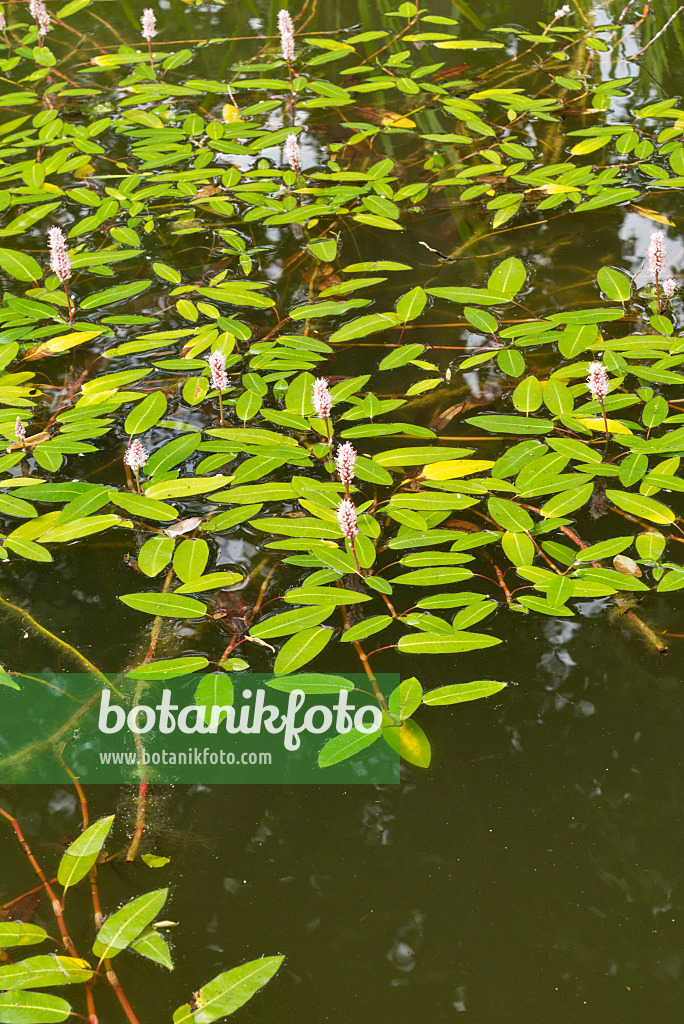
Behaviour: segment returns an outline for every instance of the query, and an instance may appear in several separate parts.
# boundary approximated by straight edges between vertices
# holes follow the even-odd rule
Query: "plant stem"
[[[148,784],[147,779],[142,779],[139,785],[138,796],[136,820],[136,829],[126,857],[126,862],[134,862],[145,828],[146,799]]]
[[[0,807],[0,813],[12,826],[19,842],[30,863],[41,882],[51,901],[53,912],[55,916],[65,950],[72,958],[78,956],[74,945],[67,930],[62,911],[62,905],[51,885],[33,854],[24,836],[16,818]]]

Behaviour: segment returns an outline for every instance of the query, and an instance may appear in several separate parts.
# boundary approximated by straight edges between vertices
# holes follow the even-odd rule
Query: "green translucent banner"
[[[147,778],[151,783],[320,784],[390,784],[399,782],[398,721],[387,713],[386,699],[399,683],[399,676],[382,675],[377,678],[377,693],[365,675],[339,676],[309,673],[286,676],[216,673],[151,680],[81,674],[12,675],[13,686],[0,686],[0,783],[57,783],[75,774],[82,783],[118,784]]]

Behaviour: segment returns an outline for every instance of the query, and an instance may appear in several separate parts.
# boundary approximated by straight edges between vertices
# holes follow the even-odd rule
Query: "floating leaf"
[[[114,821],[114,815],[101,819],[90,826],[69,846],[63,855],[57,873],[58,881],[63,885],[65,890],[70,886],[75,884],[86,875],[96,862]]]
[[[194,1000],[196,1009],[192,1009],[187,1004],[178,1008],[173,1015],[173,1024],[211,1024],[222,1017],[230,1015],[242,1006],[274,976],[284,961],[283,956],[271,956],[252,961],[219,975],[201,988],[196,994]]]

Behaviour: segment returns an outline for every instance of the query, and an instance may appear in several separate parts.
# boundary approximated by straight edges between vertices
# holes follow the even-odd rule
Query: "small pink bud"
[[[357,512],[353,503],[347,499],[343,499],[340,503],[336,511],[337,520],[340,527],[345,538],[352,541],[358,533],[357,518]]]
[[[124,458],[125,463],[136,473],[145,465],[148,460],[148,452],[137,437],[129,446],[126,451]]]
[[[663,290],[665,295],[667,299],[671,299],[675,293],[677,289],[677,278],[672,277],[665,280],[663,284]]]

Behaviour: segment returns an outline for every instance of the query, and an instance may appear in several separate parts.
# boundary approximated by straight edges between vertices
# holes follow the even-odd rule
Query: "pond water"
[[[571,616],[508,606],[532,589],[508,561],[505,578],[512,593],[478,629],[502,641],[498,646],[456,654],[405,653],[381,635],[362,641],[376,671],[418,677],[424,690],[477,679],[502,680],[508,686],[484,700],[415,712],[432,748],[429,768],[402,763],[399,786],[151,786],[142,851],[172,858],[163,870],[115,859],[98,872],[103,899],[110,910],[154,886],[169,884],[173,975],[132,955],[117,968],[141,1022],[167,1020],[202,982],[248,959],[284,953],[284,968],[240,1014],[245,1021],[446,1022],[455,1018],[480,1024],[626,1024],[679,1020],[684,993],[684,871],[681,854],[683,710],[681,640],[674,636],[658,651],[653,635],[684,633],[680,590],[638,592],[628,609],[612,596],[579,595]],[[519,307],[496,308],[500,327],[561,311],[616,306],[595,285],[598,268],[611,266],[638,276],[635,293],[651,281],[644,267],[651,231],[664,226],[667,237],[666,277],[682,265],[681,180],[662,187],[646,173],[633,197],[587,210],[535,209],[524,185],[521,212],[495,227],[484,200],[512,192],[493,161],[493,192],[466,202],[445,187],[401,214],[402,232],[371,219],[388,215],[372,204],[333,221],[340,247],[325,274],[365,261],[397,261],[409,268],[373,285],[368,309],[306,322],[306,333],[323,340],[355,316],[389,311],[409,289],[485,288],[489,275],[503,259],[519,258],[528,274]],[[192,331],[216,321],[209,296],[186,315],[171,292],[179,280],[152,272],[153,261],[196,283],[230,268],[229,281],[241,275],[225,235],[212,234],[227,223],[253,251],[254,280],[267,282],[280,319],[318,296],[300,258],[302,246],[328,228],[272,225],[245,214],[253,195],[226,217],[180,191],[160,198],[149,230],[146,208],[123,207],[105,228],[69,235],[69,246],[139,245],[141,254],[110,278],[77,278],[77,326],[107,324],[111,334],[64,354],[10,365],[9,372],[35,371],[37,387],[55,386],[67,408],[91,375],[155,367],[170,402],[142,439],[152,450],[190,430],[217,427],[217,406],[191,402],[177,370],[182,347],[174,337],[163,350],[125,349],[113,365],[100,354],[154,331]],[[130,565],[149,533],[138,526],[51,546],[51,563],[12,547],[0,571],[4,616],[0,660],[13,673],[67,672],[77,667],[59,637],[103,671],[115,674],[141,662],[150,643],[149,619],[116,598],[134,591],[160,591],[164,575],[146,579]],[[193,113],[220,120],[227,95],[204,89],[130,102],[142,83],[121,81],[132,69],[92,69],[90,58],[125,43],[141,51],[137,6],[101,2],[75,13],[50,31],[62,83],[94,90],[92,96],[57,96],[63,118],[83,127],[106,117],[101,153],[80,147],[95,167],[56,182],[66,188],[117,188],[133,169],[147,168],[144,184],[194,163],[160,159],[133,135],[113,132],[123,111],[146,111],[137,128],[176,125]],[[525,437],[483,430],[472,419],[482,413],[515,414],[510,394],[521,378],[488,361],[459,373],[462,358],[482,352],[489,339],[454,303],[436,293],[420,318],[408,321],[401,342],[427,346],[413,358],[430,362],[438,387],[409,390],[427,374],[412,361],[372,380],[380,399],[407,397],[407,405],[389,419],[435,430],[443,447],[468,445],[489,466]],[[635,109],[682,93],[682,14],[637,63],[626,60],[652,39],[678,7],[665,0],[644,15],[634,2],[622,22],[636,28],[619,47],[600,27],[617,23],[625,4],[576,1],[566,26],[593,26],[611,46],[572,54],[572,71],[596,84],[635,76],[609,111],[612,123],[636,124]],[[164,3],[157,12],[160,52],[189,51],[188,63],[167,81],[236,81],[275,32],[278,4]],[[79,803],[66,778],[53,786],[1,785],[0,800],[20,821],[35,852],[54,875],[61,845],[80,831]],[[552,73],[516,59],[524,40],[505,37],[506,50],[435,50],[429,42],[412,43],[411,60],[437,63],[485,88],[516,88],[537,99],[550,95]],[[415,94],[361,92],[353,108],[309,105],[296,112],[306,176],[345,156],[325,150],[343,120],[375,126],[388,112],[411,117]],[[3,463],[3,473],[126,488],[122,457],[130,431],[115,408],[113,430],[82,435],[94,450],[66,450],[65,462]],[[534,35],[554,17],[555,4],[429,0],[429,15],[456,20],[449,33],[492,41],[499,26]],[[327,39],[393,28],[390,4],[306,3],[295,19],[296,32]],[[240,523],[211,535],[213,567],[252,575],[244,591],[253,606],[273,538]],[[561,121],[530,115],[516,142],[538,146],[545,162],[565,161],[577,139],[564,134],[605,123],[600,102],[588,112],[564,96]],[[389,156],[397,187],[447,176],[443,168],[422,166],[411,131],[358,142],[349,164],[360,171]],[[232,637],[213,620],[180,617],[162,625],[155,656],[219,659]],[[368,330],[307,369],[332,381],[373,373],[398,336]],[[86,196],[74,194],[49,220],[3,236],[3,244],[46,263],[45,223],[60,223],[68,232],[91,212]],[[90,787],[90,819],[117,812],[113,849],[126,843],[136,821],[133,785]],[[587,545],[642,531],[643,520],[596,514],[582,507],[568,518]],[[1,900],[32,889],[35,880],[8,826],[0,832]],[[33,39],[18,68],[4,68],[2,122],[36,111],[15,93],[46,82],[27,83]],[[526,370],[544,379],[565,362],[595,357],[547,347],[525,349]],[[317,655],[316,673],[362,672],[354,644],[333,643]],[[261,340],[278,327],[272,308],[224,305]],[[259,135],[252,153],[231,153],[217,173],[254,166],[255,154],[279,167],[281,140],[269,145]],[[20,333],[1,340],[29,347],[57,332],[24,307]],[[109,306],[86,302],[99,289],[141,281],[144,273],[154,287]],[[649,329],[652,295],[641,293],[617,336]],[[391,445],[429,443],[408,435],[386,441],[370,435],[354,442],[369,459]],[[83,888],[69,895],[76,933],[88,934],[89,893]],[[273,672],[272,649],[241,644],[253,672]],[[301,564],[279,569],[269,599],[302,582]],[[29,434],[53,423],[59,409],[43,391]],[[252,115],[276,133],[294,116],[279,105]],[[576,158],[596,171],[621,163],[612,148]],[[27,30],[27,14],[6,5],[15,48]],[[180,502],[183,517],[226,511],[193,497]],[[0,157],[7,168],[39,158],[17,143]],[[402,611],[431,591],[397,587],[392,598]],[[462,132],[428,109],[420,132]],[[124,1019],[112,995],[101,993],[100,1022]],[[282,429],[244,409],[229,425]],[[619,186],[632,187],[640,170],[626,153]],[[31,281],[7,275],[4,292],[25,295]],[[41,515],[55,508],[25,488],[6,493],[36,501]],[[681,516],[681,494],[667,490],[658,496]],[[330,83],[345,85],[337,64],[321,64]],[[54,636],[42,635],[15,610],[23,609]],[[17,409],[0,420],[8,445]],[[280,464],[267,479],[289,481],[292,471]],[[676,337],[680,299],[666,310]],[[272,95],[268,89],[249,93],[252,104]],[[283,66],[255,74],[288,78]],[[223,473],[219,448],[215,464],[199,472]],[[46,900],[35,921],[49,927]],[[376,592],[371,615],[387,612]],[[684,394],[677,383],[666,394],[674,402]],[[286,329],[304,334],[303,316]],[[237,42],[202,44],[230,34]],[[664,152],[652,161],[671,171]],[[682,561],[673,541],[666,557]]]

